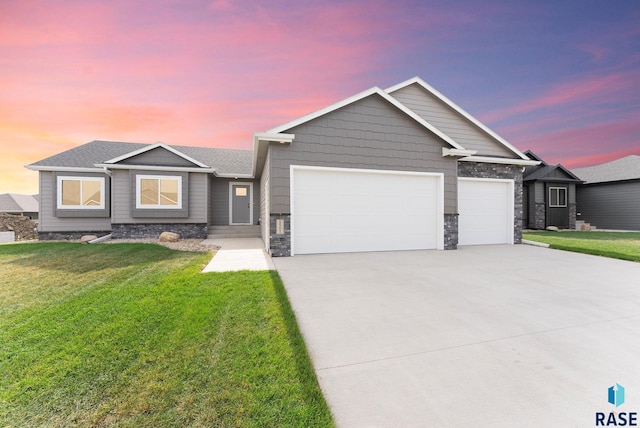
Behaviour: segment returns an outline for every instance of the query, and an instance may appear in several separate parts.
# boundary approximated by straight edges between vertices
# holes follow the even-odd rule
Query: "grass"
[[[567,231],[555,232],[541,231],[539,232],[529,232],[523,233],[523,239],[550,244],[551,248],[603,256],[613,258],[632,261],[640,261],[640,232],[607,232],[591,231],[587,232],[577,231]]]
[[[0,426],[88,426],[157,427],[188,426],[255,427],[278,426],[334,426],[331,416],[320,390],[281,281],[275,271],[200,274],[210,255],[180,252],[149,244],[86,245],[61,243],[40,243],[0,246]]]

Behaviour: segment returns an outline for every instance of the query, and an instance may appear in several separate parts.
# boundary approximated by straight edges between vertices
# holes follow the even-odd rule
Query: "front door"
[[[251,224],[252,192],[252,187],[251,183],[231,183],[230,190],[231,195],[230,198],[230,220],[231,218],[230,224],[234,225],[245,224]]]
[[[551,184],[547,184],[547,201],[546,222],[546,226],[555,226],[559,228],[569,228],[568,190],[567,186]]]

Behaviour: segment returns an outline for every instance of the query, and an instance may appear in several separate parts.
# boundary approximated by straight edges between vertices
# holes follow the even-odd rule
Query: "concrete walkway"
[[[276,270],[270,257],[264,249],[264,241],[260,238],[230,238],[228,239],[207,239],[202,243],[220,247],[208,265],[203,269],[202,273],[213,272],[221,272],[245,270]]]
[[[595,427],[595,412],[640,412],[640,264],[525,245],[495,246],[462,247],[456,251],[416,251],[350,254],[308,255],[274,259],[307,345],[320,385],[340,427]],[[608,403],[608,388],[618,383],[627,389],[626,402],[618,408]]]

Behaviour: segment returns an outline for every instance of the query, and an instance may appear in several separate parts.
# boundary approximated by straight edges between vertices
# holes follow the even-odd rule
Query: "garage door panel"
[[[472,245],[512,243],[513,239],[513,182],[509,180],[469,180],[459,179],[458,188],[459,234],[459,245]]]
[[[294,253],[299,254],[314,253],[373,251],[438,248],[438,198],[443,197],[439,193],[439,175],[416,175],[393,172],[365,172],[361,170],[317,169],[300,168],[292,171],[293,182],[292,203]]]

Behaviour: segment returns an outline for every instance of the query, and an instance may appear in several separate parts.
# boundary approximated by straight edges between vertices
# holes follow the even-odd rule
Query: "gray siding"
[[[444,173],[444,203],[445,213],[455,213],[457,205],[456,182],[456,159],[442,157],[442,147],[450,146],[405,115],[378,95],[374,95],[286,131],[296,135],[292,145],[270,145],[268,156],[270,163],[270,213],[290,213],[290,165],[307,165],[333,167],[430,172]]]
[[[39,174],[40,198],[40,214],[38,230],[42,232],[67,232],[80,231],[84,232],[93,231],[106,231],[111,230],[110,217],[97,218],[85,217],[59,218],[55,216],[56,206],[56,198],[57,186],[54,172],[41,171]],[[82,174],[88,176],[94,174]]]
[[[577,190],[577,211],[582,214],[577,219],[583,220],[598,228],[605,229],[630,230],[640,230],[640,181],[622,182],[579,186]]]
[[[248,180],[239,180],[216,177],[211,179],[210,220],[210,225],[229,225],[229,199],[230,195],[229,182],[242,182],[251,183],[254,181]],[[260,213],[260,186],[256,183],[253,184],[253,223],[257,224]]]
[[[208,188],[207,174],[203,173],[188,173],[188,216],[183,218],[161,217],[132,217],[132,209],[135,205],[135,189],[132,189],[130,171],[126,170],[114,170],[112,174],[112,185],[113,209],[112,216],[114,224],[151,223],[207,223],[208,213],[208,202],[207,198]],[[158,172],[152,171],[134,171],[139,174],[158,175]]]
[[[136,165],[159,166],[190,167],[198,166],[191,162],[163,148],[157,148],[152,150],[151,150],[119,162],[119,164]]]
[[[417,84],[413,84],[392,93],[391,95],[428,122],[452,138],[466,149],[477,150],[477,155],[514,157],[515,154],[489,136],[483,131],[440,100]]]

